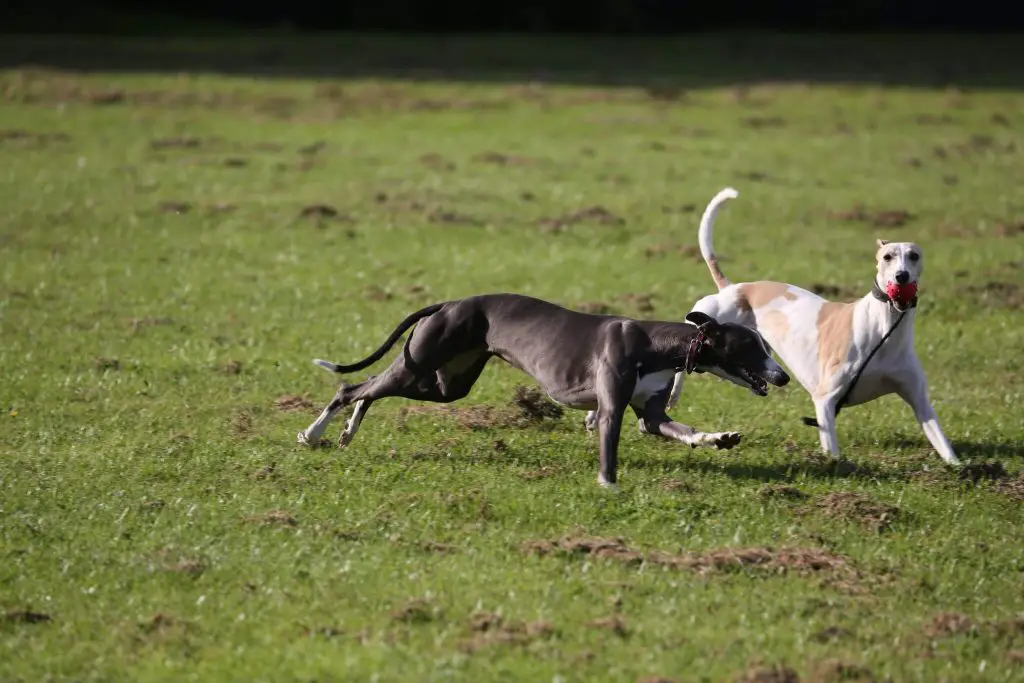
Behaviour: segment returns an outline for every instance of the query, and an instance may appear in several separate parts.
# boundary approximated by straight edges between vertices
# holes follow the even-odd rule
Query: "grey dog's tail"
[[[442,308],[446,304],[438,303],[424,308],[409,315],[399,324],[379,348],[366,358],[350,365],[343,365],[320,359],[314,359],[314,363],[336,373],[346,373],[358,371],[370,366],[382,358],[406,331],[421,319],[430,316]]]

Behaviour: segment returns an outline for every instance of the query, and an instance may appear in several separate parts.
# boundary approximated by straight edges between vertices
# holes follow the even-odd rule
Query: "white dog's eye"
[[[891,254],[886,254],[882,257],[884,261],[889,262],[893,259],[893,255]]]

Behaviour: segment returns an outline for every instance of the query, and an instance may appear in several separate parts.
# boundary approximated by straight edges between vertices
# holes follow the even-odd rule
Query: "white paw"
[[[608,490],[614,493],[618,493],[620,491],[619,486],[615,483],[607,481],[603,475],[599,474],[597,479],[599,486]]]
[[[348,446],[351,442],[355,435],[355,433],[347,429],[343,431],[339,438],[338,447],[342,449]]]
[[[584,419],[584,424],[585,428],[588,432],[592,432],[596,426],[596,415],[595,411],[588,411]]]
[[[305,430],[298,432],[297,437],[297,443],[308,446],[311,445],[306,434]]]

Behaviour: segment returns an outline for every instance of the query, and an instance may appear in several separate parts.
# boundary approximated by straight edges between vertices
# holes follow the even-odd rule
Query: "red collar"
[[[687,374],[691,374],[695,370],[697,363],[697,357],[702,347],[707,344],[707,337],[699,327],[697,333],[690,341],[684,364],[684,369]]]

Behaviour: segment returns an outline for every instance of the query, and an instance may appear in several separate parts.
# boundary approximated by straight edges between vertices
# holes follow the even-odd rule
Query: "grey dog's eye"
[[[918,253],[914,252],[910,252],[909,259],[914,262],[918,261],[920,257]]]
[[[882,257],[884,261],[889,262],[893,259],[893,255],[891,254],[886,254]]]

